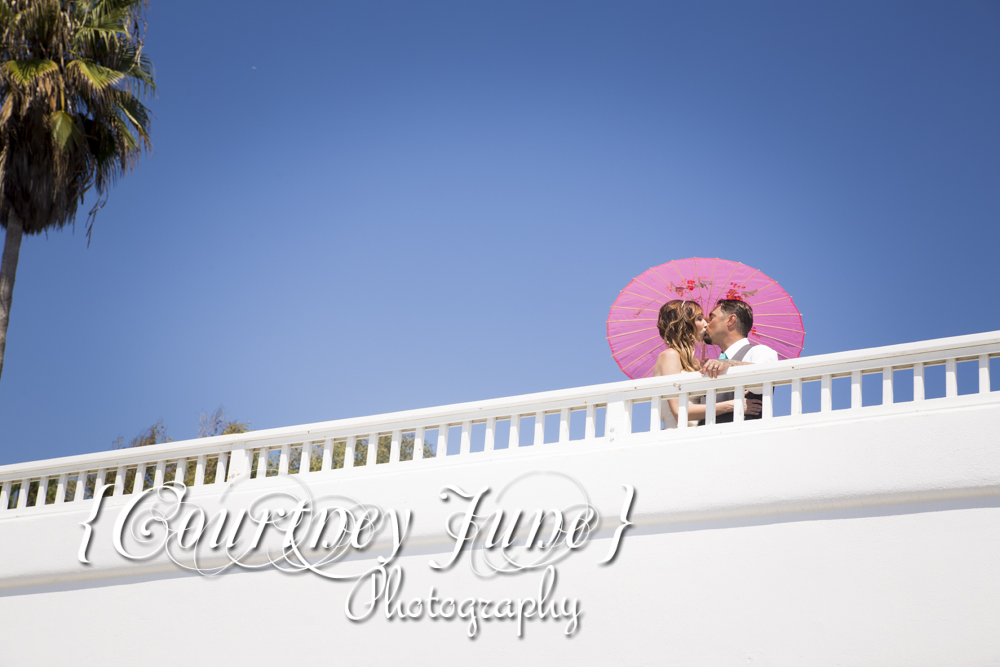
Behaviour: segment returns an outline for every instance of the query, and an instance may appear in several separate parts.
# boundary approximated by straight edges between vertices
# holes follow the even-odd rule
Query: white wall
[[[578,598],[584,615],[574,636],[564,637],[565,622],[528,620],[521,640],[512,621],[482,622],[475,640],[466,638],[466,620],[386,620],[381,611],[363,623],[352,623],[343,614],[350,583],[329,581],[311,573],[286,574],[271,567],[210,578],[184,573],[163,557],[140,564],[126,562],[111,545],[114,522],[129,497],[108,499],[94,529],[87,567],[76,560],[86,512],[66,504],[0,518],[0,659],[5,663],[117,659],[164,665],[184,658],[233,664],[341,663],[351,665],[398,663],[539,664],[546,662],[703,665],[996,665],[1000,656],[1000,396],[989,394],[926,402],[915,408],[867,408],[859,419],[784,419],[777,428],[758,421],[736,437],[722,426],[676,439],[670,431],[638,444],[547,445],[512,456],[500,451],[385,472],[361,469],[304,475],[312,495],[342,494],[389,509],[411,509],[413,525],[398,563],[405,573],[401,598],[426,597],[432,585],[442,597],[499,599],[536,596],[542,572],[483,579],[471,572],[469,552],[446,572],[431,570],[428,561],[446,558],[453,544],[443,530],[449,514],[465,509],[464,502],[441,502],[438,493],[448,484],[474,491],[489,484],[494,492],[526,471],[552,471],[576,479],[605,519],[604,531],[560,563],[553,598]],[[563,477],[529,476],[519,501],[512,495],[503,507],[527,509],[574,502]],[[636,488],[631,520],[614,563],[602,566],[625,494],[623,483]],[[265,490],[301,490],[293,478],[274,478],[235,489],[225,506],[243,506]],[[220,504],[216,489],[204,487],[191,499],[212,513]],[[348,566],[371,566],[373,550]]]

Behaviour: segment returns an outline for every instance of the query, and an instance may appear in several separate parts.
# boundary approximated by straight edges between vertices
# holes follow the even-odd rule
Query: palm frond
[[[79,59],[71,62],[67,65],[67,69],[73,69],[79,72],[83,77],[94,89],[101,90],[123,79],[126,75],[123,73],[99,64],[90,60]]]
[[[49,115],[52,129],[53,140],[61,149],[66,150],[82,143],[84,136],[76,124],[72,116],[64,111],[58,110]]]
[[[25,86],[30,84],[36,77],[50,71],[58,70],[58,65],[53,60],[33,58],[18,60],[10,60],[3,64],[13,81]]]

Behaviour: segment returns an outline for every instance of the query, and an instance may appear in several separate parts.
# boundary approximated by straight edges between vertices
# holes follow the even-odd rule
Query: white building
[[[1000,332],[980,334],[737,368],[715,381],[692,373],[0,467],[0,658],[5,665],[114,659],[147,664],[415,664],[738,665],[998,665],[1000,656],[1000,392],[991,391],[990,362],[1000,355]],[[154,518],[141,531],[158,492],[140,494],[135,479],[168,488],[180,469],[192,483],[169,529],[198,525],[195,506],[216,519],[221,508],[230,510],[224,541],[239,509],[250,512],[231,552],[247,554],[218,577],[191,572],[196,530],[173,534]],[[661,431],[657,415],[661,398],[705,395],[757,387],[765,396],[763,420]],[[512,548],[484,548],[496,509],[503,508],[499,540],[518,510],[523,512]],[[471,495],[490,487],[479,500],[475,546],[454,555]],[[530,550],[525,548],[538,509],[561,510],[566,534],[546,549],[556,514],[546,513]],[[209,549],[212,521],[196,551],[206,574],[227,562],[222,549]],[[345,603],[362,616],[372,588],[384,585],[379,558],[395,595],[382,594],[366,620],[349,621]],[[342,519],[355,528],[365,509],[379,522],[332,549]],[[260,523],[263,509],[292,509],[305,500],[291,544],[284,530],[295,514]],[[354,451],[379,441],[389,460],[378,463],[376,446],[355,467]],[[92,489],[113,482],[95,520]],[[329,575],[374,572],[363,579],[330,580]],[[587,505],[596,511],[589,535],[583,524]],[[435,458],[422,458],[424,442],[438,447]],[[164,489],[161,504],[167,509],[174,492]],[[492,567],[523,570],[489,576]],[[490,618],[520,611],[523,619]],[[333,510],[352,510],[355,523]]]

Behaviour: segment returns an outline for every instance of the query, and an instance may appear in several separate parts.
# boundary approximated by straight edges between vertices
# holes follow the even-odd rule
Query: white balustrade
[[[762,395],[761,418],[769,423],[781,423],[784,419],[813,421],[845,417],[834,409],[834,378],[850,378],[850,414],[896,414],[907,409],[907,403],[925,402],[931,408],[927,395],[942,396],[936,384],[928,395],[926,367],[944,367],[944,397],[933,401],[1000,401],[1000,392],[991,392],[990,361],[1000,356],[1000,331],[981,334],[789,360],[767,365],[735,367],[715,380],[693,373],[635,380],[338,421],[76,456],[0,467],[0,519],[12,504],[19,510],[44,510],[50,479],[56,487],[55,505],[84,501],[89,475],[95,474],[94,489],[102,487],[107,471],[115,471],[113,498],[124,496],[128,471],[134,471],[132,494],[142,493],[147,469],[154,467],[153,486],[164,485],[167,461],[177,461],[173,481],[185,481],[188,462],[195,462],[193,487],[204,487],[210,459],[216,461],[216,485],[249,479],[253,452],[258,452],[254,483],[265,483],[270,452],[280,452],[278,477],[288,474],[292,448],[300,446],[299,473],[310,472],[313,448],[322,445],[321,472],[333,474],[333,453],[344,443],[344,468],[353,468],[359,435],[369,434],[364,474],[376,474],[380,434],[390,435],[389,464],[399,464],[403,435],[413,433],[413,461],[422,462],[427,433],[437,428],[437,459],[446,464],[450,426],[462,426],[457,461],[471,454],[472,425],[481,423],[485,428],[483,451],[492,456],[533,456],[539,450],[520,448],[521,416],[534,418],[534,429],[525,439],[536,446],[544,444],[546,415],[558,415],[558,443],[569,444],[573,411],[583,411],[583,439],[572,445],[617,444],[628,439],[668,441],[674,438],[697,438],[703,430],[689,428],[690,396],[705,396],[705,422],[714,434],[726,429],[760,428],[765,425],[746,420],[742,398],[745,388]],[[863,408],[863,375],[881,373],[882,400]],[[733,424],[719,424],[715,414],[717,392],[734,392]],[[650,401],[650,432],[632,432],[632,405]],[[819,412],[803,414],[803,383],[820,381]],[[894,395],[894,373],[913,371],[913,402]],[[663,431],[660,424],[668,400],[678,401],[678,430]],[[775,390],[782,389],[791,398],[786,417],[776,416]],[[959,396],[958,363],[977,367],[977,378],[963,378],[963,396]],[[508,447],[497,442],[497,421],[510,420]],[[597,409],[604,405],[604,434],[597,436]],[[32,483],[37,484],[36,500],[29,509],[27,499]]]

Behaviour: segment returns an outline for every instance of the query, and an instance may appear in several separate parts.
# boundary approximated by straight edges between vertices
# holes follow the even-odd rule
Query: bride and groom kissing
[[[723,299],[718,301],[707,317],[696,301],[670,300],[660,308],[657,327],[668,349],[659,354],[654,367],[654,376],[663,376],[688,371],[699,371],[705,376],[715,378],[731,366],[778,362],[777,352],[764,345],[750,343],[747,337],[753,326],[753,309],[747,302],[733,299]],[[735,403],[734,392],[723,392],[716,395],[716,423],[732,422]],[[664,428],[677,428],[678,399],[664,400],[660,413]],[[703,401],[704,397],[696,397],[688,406],[689,425],[705,425],[706,406]],[[759,394],[747,393],[743,399],[745,419],[760,419],[761,399]],[[699,341],[718,346],[723,352],[718,359],[698,360],[695,356],[695,346]]]

